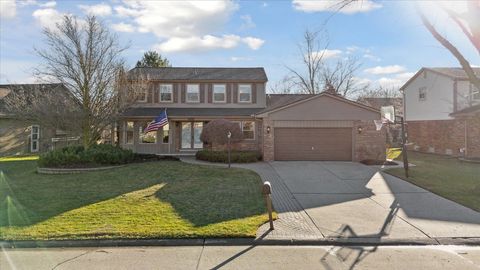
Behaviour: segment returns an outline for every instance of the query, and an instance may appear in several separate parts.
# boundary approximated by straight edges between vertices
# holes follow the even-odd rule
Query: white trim
[[[159,103],[172,103],[174,98],[173,95],[173,84],[160,84],[159,87],[158,91],[159,95],[158,100]],[[170,86],[169,90],[170,90],[171,99],[169,100],[162,100],[162,86]]]
[[[252,101],[253,89],[252,84],[238,84],[237,99],[238,103],[252,103]],[[248,101],[241,101],[240,99],[240,95],[241,93],[240,88],[243,86],[248,86],[250,89],[250,93],[249,97],[250,97]]]
[[[225,84],[213,84],[212,87],[212,103],[226,103],[227,101],[227,85]],[[223,91],[224,89],[224,100],[222,101],[216,101],[215,98],[215,86],[222,86],[224,87]]]

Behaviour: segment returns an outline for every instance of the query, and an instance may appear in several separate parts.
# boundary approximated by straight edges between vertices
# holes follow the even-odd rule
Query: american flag
[[[153,121],[148,124],[144,131],[144,133],[147,133],[151,131],[156,131],[161,127],[166,126],[164,125],[168,124],[168,119],[166,110],[165,110],[161,112],[159,116],[154,119]]]

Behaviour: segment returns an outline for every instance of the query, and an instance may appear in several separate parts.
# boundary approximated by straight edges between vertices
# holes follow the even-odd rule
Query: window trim
[[[36,124],[31,126],[30,137],[30,150],[32,153],[39,152],[40,140],[40,126]],[[33,130],[35,126],[37,129],[36,136],[37,134],[37,139],[35,139],[36,143],[36,149],[33,149]]]
[[[185,94],[185,102],[188,103],[200,103],[200,98],[201,100],[200,94],[201,90],[200,92],[200,84],[188,84],[186,85]],[[196,85],[198,90],[198,100],[195,101],[189,100],[188,90],[189,86],[193,86]]]
[[[226,103],[227,101],[227,85],[225,84],[213,84],[212,87],[212,103]],[[220,101],[216,101],[215,98],[215,86],[220,86],[220,85],[224,87],[224,100]]]
[[[153,145],[158,144],[158,130],[154,131],[150,131],[153,132],[155,132],[155,142],[151,143],[148,143],[142,142],[141,137],[140,128],[142,127],[142,123],[146,123],[148,125],[149,122],[147,121],[142,121],[138,123],[140,123],[140,125],[138,135],[138,144],[145,145]]]
[[[418,90],[418,100],[421,101],[426,101],[427,99],[427,88],[425,87],[420,87]],[[423,94],[423,97],[420,96]]]
[[[124,134],[124,144],[127,145],[133,145],[135,140],[135,122],[133,121],[125,121]],[[128,126],[128,122],[129,122],[133,123],[132,128],[133,135],[131,143],[128,143],[127,138]]]
[[[252,103],[253,99],[252,97],[253,93],[253,89],[252,84],[239,84],[238,87],[237,99],[238,103]],[[248,101],[241,101],[240,98],[241,91],[240,90],[241,86],[249,86],[250,90],[250,94],[249,97],[250,97]]]
[[[480,89],[478,89],[472,84],[470,84],[470,97],[471,95],[470,101],[475,102],[480,101]],[[476,94],[477,96],[478,94],[478,98],[474,98]]]
[[[160,103],[173,103],[173,98],[174,100],[173,94],[174,90],[173,89],[173,84],[159,84],[158,94],[159,92],[158,101]],[[162,100],[162,86],[170,86],[170,90],[171,98],[170,100]]]
[[[243,120],[241,121],[241,125],[242,137],[243,137],[244,127],[244,123],[247,122],[251,122],[253,125],[253,131],[252,129],[253,134],[253,138],[243,138],[244,141],[245,140],[251,141],[256,139],[256,135],[255,128],[256,130],[256,125],[255,121],[251,120]]]

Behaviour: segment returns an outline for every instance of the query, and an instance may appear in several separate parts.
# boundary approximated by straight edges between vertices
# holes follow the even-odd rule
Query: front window
[[[172,102],[173,98],[173,86],[170,84],[161,84],[160,87],[160,94],[159,96],[160,102]]]
[[[167,125],[163,126],[162,135],[162,143],[164,143],[168,144],[169,142],[169,124],[165,124]]]
[[[144,132],[149,123],[150,122],[143,122],[139,127],[139,142],[145,144],[156,143],[156,136],[157,132],[156,131],[152,131],[145,133]]]
[[[419,89],[419,101],[425,101],[426,99],[427,93],[426,89],[427,91],[426,87],[422,87],[420,88]]]
[[[243,102],[247,103],[251,102],[252,91],[251,86],[252,85],[247,84],[239,85],[238,98],[239,102]]]
[[[200,96],[199,85],[197,84],[188,84],[187,87],[186,100],[187,102],[198,103],[200,100]]]
[[[133,144],[134,136],[134,122],[128,121],[127,123],[126,121],[125,134],[125,144]]]
[[[472,100],[476,101],[480,101],[480,90],[473,85],[471,85],[472,93]]]
[[[255,123],[252,121],[243,121],[242,123],[242,127],[243,139],[252,140],[255,138]]]
[[[213,87],[213,102],[218,103],[225,103],[226,101],[226,85],[224,84],[214,84]]]

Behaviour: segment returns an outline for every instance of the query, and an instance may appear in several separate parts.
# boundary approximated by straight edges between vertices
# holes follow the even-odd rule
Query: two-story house
[[[266,94],[267,77],[263,68],[229,68],[163,67],[161,68],[136,68],[130,71],[130,75],[140,73],[147,76],[150,87],[146,87],[146,92],[139,95],[137,102],[124,112],[121,123],[120,142],[122,147],[130,149],[136,152],[163,155],[191,155],[204,146],[199,137],[205,124],[214,119],[226,119],[238,123],[243,133],[243,140],[234,145],[234,149],[261,151],[264,160],[355,160],[385,158],[385,131],[376,131],[373,120],[380,119],[379,111],[368,106],[326,93],[318,95],[282,95]],[[157,132],[143,133],[147,124],[165,110],[167,114],[169,123]]]
[[[408,140],[414,150],[425,152],[457,156],[480,157],[480,92],[470,82],[465,72],[460,68],[422,68],[400,88],[404,96],[404,113],[407,124]],[[480,68],[474,68],[475,73],[480,77]]]

